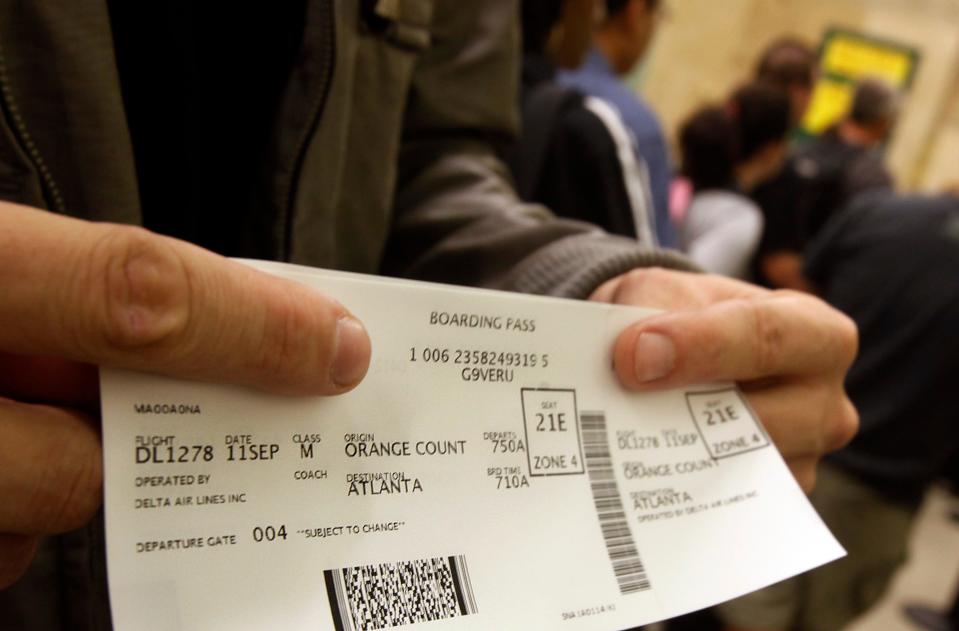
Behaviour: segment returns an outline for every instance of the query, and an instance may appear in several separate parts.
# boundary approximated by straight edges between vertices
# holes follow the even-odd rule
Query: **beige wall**
[[[749,77],[759,52],[772,40],[786,33],[798,35],[817,47],[825,31],[831,27],[847,28],[915,47],[921,52],[920,65],[889,151],[888,162],[903,189],[929,188],[945,181],[959,180],[959,97],[955,96],[959,82],[959,2],[952,0],[667,0],[667,12],[641,75],[640,90],[660,115],[671,140],[681,120],[702,103],[723,98],[733,86]]]
[[[947,103],[942,120],[935,130],[926,155],[920,165],[921,178],[920,189],[928,191],[940,191],[946,188],[959,189],[959,80],[955,85],[951,96]]]

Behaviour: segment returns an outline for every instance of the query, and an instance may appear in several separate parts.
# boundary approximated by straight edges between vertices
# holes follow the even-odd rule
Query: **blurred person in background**
[[[771,84],[785,91],[789,97],[791,109],[791,122],[793,130],[798,129],[811,101],[813,91],[818,74],[818,64],[815,50],[802,40],[791,36],[787,36],[775,40],[765,48],[757,63],[754,75],[755,80]]]
[[[959,370],[959,338],[954,331],[959,318],[959,199],[952,197],[905,197],[882,191],[862,195],[829,222],[809,247],[803,268],[824,299],[856,320],[861,336],[860,353],[848,375],[846,386],[861,415],[861,431],[848,446],[823,460],[811,501],[849,556],[807,573],[718,607],[730,629],[838,631],[866,611],[881,598],[897,569],[905,562],[910,531],[927,488],[959,458],[959,427],[954,400],[955,380]]]
[[[778,172],[756,187],[751,196],[762,211],[764,218],[763,234],[752,265],[753,281],[771,287],[780,287],[768,276],[779,276],[783,267],[793,271],[792,277],[801,277],[799,260],[792,255],[800,250],[792,207],[797,185],[794,171],[788,167],[788,160]],[[756,65],[754,75],[756,79],[780,87],[790,96],[792,135],[796,137],[811,100],[818,73],[818,61],[815,49],[797,37],[785,36],[775,40],[765,48]]]
[[[582,63],[590,47],[595,26],[604,11],[600,0],[522,0],[522,18],[524,53],[522,72],[522,132],[510,160],[519,193],[524,199],[541,203],[560,216],[589,221],[611,233],[634,238],[648,246],[656,243],[654,208],[645,167],[635,154],[631,137],[619,114],[609,103],[558,83],[556,70],[577,68]]]
[[[709,272],[744,279],[749,277],[750,263],[760,240],[763,223],[762,211],[748,196],[752,188],[780,170],[786,152],[787,136],[790,126],[790,100],[785,92],[769,84],[756,82],[738,89],[724,106],[708,106],[693,114],[680,128],[680,142],[683,174],[691,181],[694,193],[680,230],[682,247],[692,260]]]
[[[660,0],[605,0],[606,14],[595,36],[595,44],[589,52],[583,65],[577,69],[564,71],[559,74],[561,83],[574,87],[587,94],[601,98],[613,105],[632,134],[638,159],[647,171],[654,210],[652,217],[659,244],[664,247],[675,247],[677,243],[676,232],[669,216],[669,189],[672,173],[665,136],[658,118],[649,105],[623,80],[642,60],[654,35],[663,10]]]
[[[892,189],[893,179],[883,163],[879,149],[887,139],[896,121],[900,105],[900,96],[894,89],[879,80],[863,79],[856,87],[850,108],[842,120],[822,134],[797,148],[787,165],[788,195],[778,201],[778,207],[768,209],[768,214],[777,214],[776,229],[783,233],[774,246],[768,243],[757,262],[763,278],[773,287],[809,290],[802,273],[803,251],[832,215],[858,195],[869,190]]]
[[[900,95],[890,86],[878,79],[864,79],[857,84],[849,111],[841,121],[796,151],[791,167],[795,170],[799,183],[799,192],[797,214],[800,243],[807,244],[814,238],[833,214],[859,194],[872,190],[893,188],[893,178],[883,162],[880,148],[887,140],[894,126],[900,110]]]

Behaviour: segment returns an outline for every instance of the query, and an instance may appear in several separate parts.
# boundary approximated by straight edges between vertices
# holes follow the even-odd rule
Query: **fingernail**
[[[366,373],[368,368],[370,351],[370,342],[367,332],[360,322],[350,316],[344,316],[337,321],[335,353],[331,368],[331,378],[335,385],[342,387],[351,387],[360,381]]]
[[[675,368],[676,360],[676,349],[670,338],[662,334],[651,332],[644,332],[637,338],[634,361],[636,379],[641,383],[649,382],[665,377]]]

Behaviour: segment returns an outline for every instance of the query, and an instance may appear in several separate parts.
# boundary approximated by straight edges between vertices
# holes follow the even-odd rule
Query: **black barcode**
[[[372,631],[416,623],[463,616],[478,613],[464,556],[451,556],[392,563],[385,563],[344,568],[324,571],[327,592],[336,631]]]
[[[649,590],[651,586],[632,536],[614,474],[605,416],[599,412],[583,412],[580,417],[585,462],[602,533],[617,581],[622,595]]]

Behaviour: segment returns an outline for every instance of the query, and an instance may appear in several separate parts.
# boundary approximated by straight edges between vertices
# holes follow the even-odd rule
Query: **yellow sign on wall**
[[[859,33],[841,30],[832,30],[827,33],[820,48],[820,77],[815,87],[810,105],[803,120],[803,129],[807,134],[817,135],[841,119],[849,109],[857,82],[867,76],[881,79],[903,92],[907,90],[915,73],[920,58],[915,48],[878,39]]]

